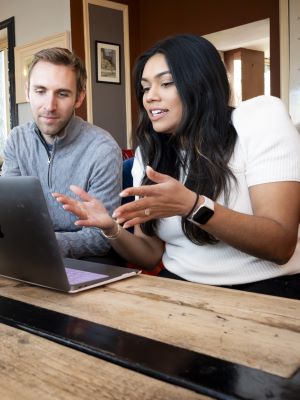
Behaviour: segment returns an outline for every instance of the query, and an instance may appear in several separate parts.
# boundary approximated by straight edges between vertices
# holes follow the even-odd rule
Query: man
[[[41,182],[56,234],[63,256],[67,257],[80,258],[105,255],[110,247],[107,239],[103,237],[98,229],[90,228],[79,228],[74,225],[74,217],[64,211],[50,193],[54,192],[71,193],[69,189],[70,184],[75,184],[83,187],[93,196],[101,200],[110,213],[119,205],[119,194],[121,190],[122,157],[120,148],[110,134],[102,129],[90,124],[75,116],[74,112],[82,103],[85,97],[86,77],[86,71],[80,59],[73,53],[66,49],[60,48],[43,49],[36,54],[29,68],[26,92],[27,99],[30,103],[34,121],[14,128],[7,141],[4,153],[3,175],[8,176],[24,175],[37,176]]]

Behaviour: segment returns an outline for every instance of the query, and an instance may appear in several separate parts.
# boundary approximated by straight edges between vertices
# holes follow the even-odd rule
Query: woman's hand
[[[74,223],[79,226],[94,227],[98,227],[102,229],[108,230],[113,228],[116,224],[114,220],[110,217],[102,203],[96,199],[89,195],[89,194],[79,187],[71,184],[70,188],[82,201],[73,199],[65,195],[58,193],[52,193],[53,197],[55,197],[57,201],[63,204],[63,208],[68,211],[76,215],[79,219]]]
[[[169,217],[176,215],[186,216],[193,206],[196,198],[196,194],[187,188],[177,180],[167,175],[156,172],[149,165],[146,169],[146,173],[149,179],[156,183],[151,185],[127,188],[120,193],[121,197],[134,196],[140,196],[140,199],[126,204],[117,208],[113,214],[113,218],[116,218],[118,223],[124,223],[123,227],[127,228],[134,225],[143,223],[149,220],[153,219]]]

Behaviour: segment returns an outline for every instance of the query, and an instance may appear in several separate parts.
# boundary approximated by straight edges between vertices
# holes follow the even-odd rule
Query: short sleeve
[[[285,108],[281,100],[275,97],[269,96],[260,96],[244,102],[233,112],[232,119],[233,124],[237,132],[245,160],[245,175],[248,186],[265,183],[280,181],[300,181],[300,136]]]

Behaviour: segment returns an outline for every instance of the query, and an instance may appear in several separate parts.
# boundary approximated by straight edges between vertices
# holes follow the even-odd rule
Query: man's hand
[[[52,193],[53,197],[55,197],[57,201],[63,204],[63,208],[68,211],[76,215],[79,219],[74,223],[79,226],[94,227],[98,227],[102,229],[109,229],[115,226],[115,221],[110,217],[102,203],[77,186],[71,184],[70,188],[76,195],[80,197],[81,201],[73,199],[67,196],[60,193]]]

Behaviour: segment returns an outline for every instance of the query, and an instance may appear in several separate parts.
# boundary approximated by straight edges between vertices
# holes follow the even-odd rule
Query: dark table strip
[[[217,399],[253,399],[257,400],[264,399],[299,400],[300,388],[300,369],[293,377],[286,379],[258,370],[181,348],[85,320],[0,296],[0,322],[12,326],[91,355],[163,381],[171,383]],[[205,337],[198,339],[204,341]]]

